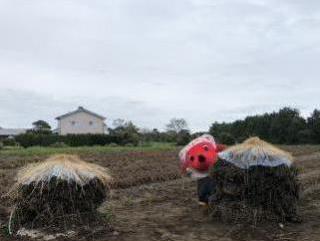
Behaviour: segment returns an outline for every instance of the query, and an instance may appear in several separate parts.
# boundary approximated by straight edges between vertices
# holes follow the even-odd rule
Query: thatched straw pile
[[[216,192],[210,198],[210,204],[213,216],[222,218],[227,221],[247,221],[255,223],[265,219],[273,219],[279,221],[293,221],[297,220],[297,205],[299,197],[299,187],[297,179],[298,170],[292,164],[293,159],[290,154],[279,149],[255,137],[249,139],[242,144],[231,147],[219,154],[219,159],[217,163],[211,171],[211,176],[217,184]]]
[[[15,215],[19,220],[20,224],[44,225],[56,218],[64,217],[74,214],[79,214],[87,212],[94,212],[99,205],[107,198],[108,186],[111,180],[107,170],[100,166],[84,162],[79,157],[72,155],[55,155],[40,163],[29,165],[19,171],[16,182],[9,194],[9,196],[15,204]]]

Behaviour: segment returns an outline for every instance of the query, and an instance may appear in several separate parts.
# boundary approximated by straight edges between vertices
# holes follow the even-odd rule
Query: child
[[[201,205],[207,205],[209,197],[215,192],[216,185],[212,178],[209,175],[209,170],[216,162],[218,157],[218,153],[224,149],[224,146],[216,144],[214,138],[209,135],[204,135],[194,140],[181,150],[179,154],[181,165],[182,173],[192,178],[197,180],[198,196],[200,206]]]

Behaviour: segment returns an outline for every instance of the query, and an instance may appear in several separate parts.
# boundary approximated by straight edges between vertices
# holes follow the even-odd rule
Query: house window
[[[93,121],[89,121],[89,125],[92,126],[93,125]]]
[[[77,123],[75,121],[71,121],[71,125],[75,126],[74,125]]]

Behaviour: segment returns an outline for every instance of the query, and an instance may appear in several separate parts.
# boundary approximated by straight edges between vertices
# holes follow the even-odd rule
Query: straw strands
[[[289,221],[298,220],[297,206],[298,206],[299,195],[298,170],[292,164],[293,159],[290,154],[283,151],[257,138],[250,138],[242,144],[231,147],[219,155],[220,158],[215,166],[211,169],[211,176],[217,184],[216,192],[210,198],[210,204],[213,216],[235,221],[240,219],[255,223],[263,219],[274,219],[282,221]]]
[[[55,155],[40,163],[31,164],[20,170],[17,175],[16,183],[8,194],[10,198],[15,206],[15,217],[21,225],[28,224],[35,226],[44,225],[57,218],[65,217],[69,215],[79,214],[87,212],[94,212],[99,205],[106,200],[110,182],[112,180],[107,170],[100,166],[82,161],[79,157],[72,155]]]
[[[262,140],[257,137],[253,137],[248,139],[241,144],[233,146],[222,152],[218,154],[220,158],[229,162],[233,164],[242,169],[247,169],[252,166],[264,166],[275,167],[281,165],[289,166],[293,163],[293,158],[290,153],[284,151]]]

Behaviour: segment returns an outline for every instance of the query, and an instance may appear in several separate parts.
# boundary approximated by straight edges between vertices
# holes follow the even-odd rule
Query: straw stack
[[[111,178],[106,169],[100,166],[84,162],[79,157],[72,155],[55,155],[40,163],[28,165],[18,172],[16,183],[8,194],[15,206],[15,212],[21,224],[35,223],[44,224],[49,222],[58,217],[66,217],[72,214],[79,214],[89,212],[94,212],[98,206],[106,200],[109,188],[108,188]]]
[[[255,223],[262,220],[269,219],[280,221],[298,221],[297,207],[299,198],[298,170],[292,165],[293,159],[289,153],[285,152],[270,144],[255,137],[247,140],[242,144],[231,147],[219,154],[219,159],[217,163],[211,170],[211,176],[217,184],[216,192],[210,198],[211,211],[213,216],[230,221],[247,221]]]

